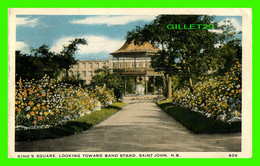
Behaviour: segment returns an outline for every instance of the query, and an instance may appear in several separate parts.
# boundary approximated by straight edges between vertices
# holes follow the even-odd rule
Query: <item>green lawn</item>
[[[29,141],[43,139],[49,139],[72,135],[75,134],[80,133],[88,129],[101,122],[115,113],[121,109],[125,104],[126,103],[122,103],[116,102],[107,107],[105,107],[98,111],[95,111],[91,113],[76,119],[67,123],[63,125],[58,125],[58,126],[46,129],[30,130],[16,131],[15,134],[15,140],[18,141]]]
[[[173,104],[172,105],[171,100],[165,100],[158,102],[158,106],[162,108],[166,113],[180,123],[189,130],[194,133],[201,134],[205,133],[206,134],[228,133],[242,132],[241,131],[241,122],[235,122],[230,124],[222,121],[209,118],[206,117],[197,112],[194,112],[186,108],[181,107]]]

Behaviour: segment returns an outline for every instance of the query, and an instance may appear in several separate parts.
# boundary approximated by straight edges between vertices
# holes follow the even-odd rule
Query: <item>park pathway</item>
[[[16,142],[15,147],[15,151],[51,151],[90,152],[158,152],[162,151],[167,152],[212,152],[241,151],[241,133],[227,134],[219,135],[221,134],[211,135],[201,134],[197,135],[191,133],[181,125],[162,111],[154,102],[148,102],[140,103],[136,102],[134,103],[130,103],[117,113],[106,120],[83,133],[56,139],[51,139],[28,142]]]

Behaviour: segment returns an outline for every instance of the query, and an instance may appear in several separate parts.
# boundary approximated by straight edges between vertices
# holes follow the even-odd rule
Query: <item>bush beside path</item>
[[[158,102],[158,106],[164,110],[168,115],[172,117],[181,124],[189,130],[194,133],[199,134],[216,134],[233,133],[237,133],[241,132],[241,123],[240,121],[234,122],[227,122],[212,118],[213,117],[207,117],[202,114],[198,112],[191,111],[191,110],[172,103],[172,100],[164,100]]]
[[[43,151],[86,152],[163,152],[220,152],[241,151],[241,133],[225,134],[193,134],[163,111],[153,102],[139,103],[129,103],[120,111],[101,123],[93,127],[93,128],[82,133],[65,137],[54,139],[39,140],[30,142],[16,142],[14,150],[22,152],[31,151],[45,152]],[[82,117],[78,122],[84,121]]]
[[[19,142],[22,141],[29,141],[45,139],[52,139],[61,137],[66,136],[77,134],[89,129],[94,126],[111,116],[120,110],[125,104],[125,103],[116,102],[106,107],[104,107],[100,110],[95,111],[90,114],[87,114],[74,120],[68,122],[62,125],[57,125],[57,126],[44,129],[37,129],[21,130],[17,130],[15,133],[15,140]]]

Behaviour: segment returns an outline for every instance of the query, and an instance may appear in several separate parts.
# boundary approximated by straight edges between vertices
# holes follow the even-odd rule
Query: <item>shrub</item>
[[[198,112],[204,115],[215,119],[219,119],[226,122],[241,121],[241,97],[242,93],[241,86],[241,65],[238,61],[225,76],[218,76],[205,80],[198,82],[194,87],[194,92],[192,93],[187,89],[181,89],[177,91],[173,92],[173,103],[183,107],[191,109],[193,111]]]
[[[17,82],[15,93],[15,123],[18,128],[25,128],[29,127],[36,128],[47,128],[51,126],[55,126],[66,122],[89,113],[94,110],[100,109],[101,104],[103,105],[112,103],[114,100],[114,96],[112,91],[108,90],[104,87],[97,87],[94,89],[85,89],[81,87],[77,87],[66,83],[59,83],[55,80],[51,79],[47,76],[44,76],[41,80],[21,81]]]

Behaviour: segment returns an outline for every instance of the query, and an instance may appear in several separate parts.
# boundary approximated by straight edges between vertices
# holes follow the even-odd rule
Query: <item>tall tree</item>
[[[241,40],[237,40],[235,39],[230,41],[229,41],[225,44],[219,48],[219,55],[220,53],[223,57],[225,61],[223,68],[222,67],[219,71],[219,74],[223,75],[230,70],[237,60],[238,61],[241,63],[242,63],[242,49]]]
[[[58,55],[58,54],[55,53],[51,51],[50,50],[49,46],[48,46],[44,44],[43,45],[36,49],[32,49],[32,53],[34,57],[38,57],[38,58],[41,62],[43,66],[43,70],[44,74],[46,74],[52,78],[56,78],[60,73],[61,67],[59,63],[60,59]]]
[[[222,75],[229,71],[236,61],[240,61],[241,64],[242,62],[242,49],[241,40],[237,38],[236,39],[237,35],[242,34],[242,31],[237,31],[236,27],[234,27],[231,21],[232,20],[226,19],[218,23],[218,24],[216,33],[218,38],[218,46],[219,46],[218,50],[219,54],[221,54],[225,61],[223,68],[222,67],[220,71],[219,69],[219,74],[223,74]]]
[[[56,53],[52,52],[48,46],[44,44],[38,48],[36,49],[32,49],[30,54],[29,55],[23,54],[22,55],[20,51],[16,51],[16,79],[22,78],[23,79],[40,79],[46,74],[53,78],[55,78],[59,75],[61,71],[65,69],[66,71],[66,77],[65,81],[68,77],[68,71],[71,66],[72,65],[76,63],[76,61],[74,57],[75,54],[78,49],[78,45],[81,44],[86,45],[87,41],[83,38],[84,39],[78,38],[77,38],[72,41],[66,46],[64,46],[62,51],[60,53]]]
[[[66,72],[66,77],[70,76],[68,72],[71,66],[76,63],[75,57],[74,56],[76,53],[78,49],[78,45],[87,45],[87,43],[86,39],[82,38],[76,38],[72,41],[69,42],[71,43],[66,46],[63,46],[63,50],[60,53],[61,60],[60,63],[63,69],[64,68]]]
[[[21,78],[25,80],[26,79],[30,80],[33,79],[39,79],[43,77],[44,75],[44,67],[40,58],[31,55],[23,54],[19,51],[17,51],[15,52],[16,56],[16,80],[18,80]]]
[[[208,16],[204,15],[160,15],[150,24],[146,24],[143,28],[139,27],[132,31],[127,33],[127,40],[130,41],[135,40],[135,44],[139,44],[144,42],[148,42],[161,48],[158,56],[153,56],[153,60],[152,65],[157,71],[163,71],[166,77],[168,84],[168,90],[167,97],[171,99],[171,77],[177,74],[181,75],[185,75],[187,80],[189,81],[189,87],[192,93],[194,88],[192,80],[194,76],[200,74],[205,73],[210,70],[213,71],[218,69],[223,63],[223,61],[220,55],[216,53],[216,49],[214,46],[217,42],[216,34],[208,30],[210,29],[204,29],[202,28],[204,24],[211,24],[216,25],[213,21],[213,17]],[[197,25],[195,29],[169,29],[166,27],[170,24],[177,24],[181,27],[185,26],[189,28],[193,24]]]

